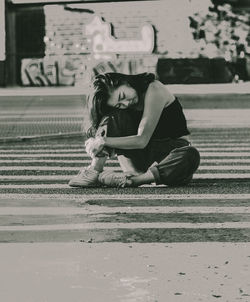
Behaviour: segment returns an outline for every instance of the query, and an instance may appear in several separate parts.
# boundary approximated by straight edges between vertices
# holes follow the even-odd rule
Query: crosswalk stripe
[[[11,180],[12,181],[25,181],[23,180],[32,181],[55,180],[61,181],[64,180],[69,180],[71,176],[69,175],[45,175],[47,176],[41,175],[15,175],[11,176],[7,175],[4,175],[1,177],[1,181]],[[250,173],[229,173],[231,174],[225,173],[199,173],[197,172],[193,177],[193,179],[245,179],[250,179]],[[114,172],[120,172],[118,171],[120,170],[116,171]]]
[[[19,215],[41,215],[39,216],[48,215],[64,215],[93,214],[114,214],[123,213],[127,214],[136,213],[154,213],[158,214],[171,213],[175,214],[180,213],[202,214],[206,213],[211,214],[219,213],[240,214],[250,214],[250,207],[189,207],[173,207],[175,206],[168,207],[164,206],[146,207],[107,207],[92,206],[84,208],[66,207],[62,207],[58,208],[54,207],[3,207],[0,208],[0,217],[10,215],[10,216]]]
[[[80,167],[68,166],[64,167],[58,166],[12,166],[10,167],[6,166],[4,167],[0,167],[0,171],[12,171],[10,172],[17,171],[49,171],[79,171]],[[221,166],[213,165],[205,165],[201,164],[199,167],[198,171],[209,170],[227,170],[231,171],[236,170],[246,170],[244,171],[250,170],[250,165],[242,165],[238,166],[234,165],[225,165]],[[106,169],[113,170],[117,170],[121,171],[121,167],[120,167],[118,162],[116,161],[112,161],[112,163],[116,163],[117,165],[118,166],[106,167],[104,168]]]
[[[207,190],[201,194],[175,193],[179,192],[194,192],[195,186],[204,183],[209,184],[244,182],[246,192],[246,185],[250,178],[250,146],[249,129],[224,129],[216,128],[212,131],[201,126],[199,130],[191,127],[193,133],[191,137],[192,145],[199,149],[201,156],[201,165],[194,175],[191,190],[184,191],[174,190],[160,190],[166,186],[145,185],[138,189],[135,194],[130,194],[133,190],[127,189],[117,192],[111,189],[82,189],[69,187],[68,182],[80,168],[88,165],[92,159],[85,153],[83,136],[73,140],[71,144],[56,142],[43,144],[39,142],[25,144],[21,142],[7,145],[0,144],[0,195],[0,241],[16,242],[45,241],[61,240],[66,241],[74,240],[94,234],[95,238],[102,237],[99,241],[111,239],[115,241],[122,241],[123,236],[129,240],[129,236],[125,232],[142,232],[143,240],[147,241],[145,234],[153,229],[156,234],[152,237],[156,242],[160,231],[169,233],[165,240],[170,240],[175,233],[177,237],[182,233],[191,241],[199,241],[206,237],[206,241],[220,241],[222,237],[227,242],[227,234],[235,232],[232,241],[243,240],[250,241],[250,193],[240,194],[206,194],[214,190]],[[108,161],[105,169],[117,172],[121,171],[117,158]],[[33,122],[32,120],[21,121],[20,127]],[[1,121],[0,125],[11,125],[11,120]],[[43,125],[49,124],[44,115]],[[105,232],[105,237],[100,236],[98,232]],[[225,190],[222,192],[235,192],[232,190]],[[214,119],[215,124],[221,121]],[[150,194],[140,194],[146,191]],[[223,116],[216,112],[218,117]]]
[[[250,229],[250,222],[241,222],[209,223],[167,223],[163,222],[157,223],[138,223],[132,222],[134,223],[103,223],[69,224],[45,225],[36,225],[28,226],[30,225],[20,226],[0,226],[0,232],[5,231],[41,231],[64,230],[73,230],[96,229],[191,229],[237,229]]]
[[[76,154],[68,153],[62,153],[58,154],[52,153],[51,154],[41,153],[37,154],[32,153],[28,154],[15,154],[15,156],[7,154],[0,154],[0,158],[14,158],[31,158],[29,157],[36,158],[48,158],[46,157],[53,158],[59,158],[63,157],[70,158],[82,158],[82,159],[86,158],[90,158],[87,154],[83,153]],[[206,157],[214,157],[212,156],[221,157],[250,157],[250,152],[216,152],[218,151],[210,152],[206,152],[200,151],[201,156]]]
[[[226,202],[228,200],[237,200],[239,199],[249,201],[250,199],[250,193],[234,194],[206,194],[208,193],[200,194],[167,194],[164,190],[161,194],[154,194],[156,193],[148,194],[133,194],[127,193],[124,196],[123,193],[118,194],[100,193],[101,194],[87,193],[78,195],[73,193],[71,194],[57,194],[59,193],[51,194],[42,194],[42,196],[38,194],[33,194],[31,193],[27,195],[23,194],[9,194],[10,197],[4,196],[5,199],[18,198],[16,197],[23,198],[27,198],[28,195],[30,199],[42,199],[42,200],[50,198],[60,198],[64,195],[64,198],[78,201],[85,202],[89,200],[116,200],[121,198],[119,197],[125,197],[126,200],[161,200],[163,199],[167,201],[170,200],[222,200]],[[62,185],[55,184],[54,186],[58,188],[62,187]],[[38,185],[39,188],[42,185]]]
[[[9,159],[4,160],[0,160],[0,163],[10,164],[11,163],[22,163],[24,166],[29,163],[33,163],[34,165],[38,163],[42,163],[44,164],[49,163],[60,164],[64,163],[75,164],[79,164],[79,167],[84,164],[89,164],[90,162],[90,157],[89,159],[77,160],[74,159],[70,160],[64,160],[54,159],[56,160],[50,159],[31,159],[25,158],[24,160],[20,159],[15,159],[7,160]],[[250,158],[232,158],[228,159],[222,158],[201,158],[201,164],[207,163],[215,163],[220,164],[225,163],[229,164],[231,163],[246,164],[250,163]],[[107,163],[118,163],[116,159],[112,160],[108,160]]]
[[[34,125],[34,120],[28,121],[27,120],[23,121],[22,120],[18,121],[8,121],[4,120],[6,121],[0,121],[0,126],[2,125],[6,126],[7,125]],[[44,124],[48,125],[52,124],[56,124],[56,122],[55,121],[45,120],[39,120],[39,125],[43,125]],[[80,121],[70,120],[64,120],[63,123],[66,124],[72,125],[73,124],[81,126],[80,125],[82,124],[78,122]]]
[[[34,152],[45,151],[49,148],[52,150],[69,150],[67,151],[77,150],[82,151],[84,148],[84,143],[78,144],[70,144],[69,146],[65,146],[65,144],[60,144],[52,145],[44,144],[40,145],[38,144],[29,146],[29,150],[27,150],[27,146],[23,147],[22,147],[17,143],[16,143],[12,146],[7,145],[9,146],[0,145],[0,151],[8,152],[12,152],[16,151],[25,152],[33,151]],[[226,142],[220,140],[220,143],[208,142],[204,142],[204,138],[199,144],[196,140],[192,139],[192,140],[197,148],[225,148],[236,147],[234,142],[230,144],[228,139],[227,138]],[[248,143],[243,141],[239,139],[238,141],[237,139],[237,147],[250,147],[250,140]]]
[[[36,150],[24,150],[26,151],[18,150],[8,150],[0,151],[0,155],[1,157],[5,157],[8,155],[14,157],[12,156],[18,157],[20,154],[25,155],[36,155],[43,156],[49,154],[54,156],[55,155],[60,155],[65,156],[66,153],[68,157],[68,155],[73,153],[78,155],[84,155],[86,154],[83,148],[81,149],[77,149],[49,150],[44,150],[40,149]],[[226,153],[226,152],[230,153],[239,151],[246,152],[250,153],[250,148],[248,147],[218,147],[214,148],[208,147],[196,147],[198,148],[200,153],[202,154],[206,152],[207,153],[215,153],[222,152]]]
[[[49,171],[47,172],[56,171],[67,171],[65,172],[74,171],[79,171],[80,169],[80,167],[66,167],[48,166],[50,167],[44,166],[22,166],[11,166],[11,168],[9,167],[0,167],[0,171],[25,171],[23,172],[30,171]],[[121,171],[121,167],[120,166],[114,166],[112,167],[105,167],[105,170],[114,170]],[[118,163],[116,164],[118,165]],[[250,169],[250,166],[249,167]]]

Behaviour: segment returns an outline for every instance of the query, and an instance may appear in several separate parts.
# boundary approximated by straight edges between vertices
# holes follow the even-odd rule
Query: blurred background
[[[114,71],[132,74],[143,72],[154,72],[164,84],[200,84],[245,82],[250,80],[250,0],[192,0],[108,1],[97,1],[7,0],[0,0],[0,87],[27,86],[81,86],[88,83],[93,75],[104,72]]]

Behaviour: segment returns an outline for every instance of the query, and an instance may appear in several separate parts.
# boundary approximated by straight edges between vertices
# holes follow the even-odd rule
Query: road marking
[[[219,158],[213,159],[207,159],[201,158],[201,163],[229,163],[227,164],[234,163],[250,163],[250,159],[243,158],[231,159],[233,158],[227,159],[222,158],[218,159]]]
[[[84,147],[76,149],[52,149],[48,150],[49,146],[47,149],[25,150],[20,149],[10,150],[2,150],[0,149],[1,154],[20,154],[18,153],[27,154],[37,154],[35,153],[44,154],[48,154],[52,153],[52,154],[56,153],[60,154],[61,153],[68,153],[66,152],[75,153],[79,152],[86,154],[85,152],[85,148]]]
[[[45,225],[36,225],[28,226],[30,225],[20,226],[0,226],[0,232],[7,231],[42,231],[65,230],[76,230],[93,229],[91,230],[98,229],[250,229],[250,222],[236,222],[214,223],[163,223],[165,222],[157,223],[136,223],[93,223],[71,224]]]
[[[31,153],[29,154],[20,154],[12,155],[4,154],[0,154],[0,158],[12,158],[10,157],[17,158],[27,158],[25,157],[39,158],[43,157],[44,158],[48,157],[55,158],[59,157],[76,158],[89,158],[90,160],[90,156],[89,156],[85,153],[77,155],[68,153],[54,154],[55,153],[50,154],[42,153],[34,154],[36,153]]]
[[[214,165],[205,165],[201,164],[198,169],[199,171],[206,170],[250,170],[250,165],[242,165],[238,166],[234,165],[226,165],[220,166],[216,165],[212,166]]]
[[[32,171],[49,171],[47,172],[54,171],[68,171],[66,172],[73,171],[79,171],[81,167],[67,166],[62,167],[54,166],[8,166],[4,167],[0,167],[0,171],[11,171],[9,172],[18,171],[25,171],[23,172]],[[223,170],[227,171],[228,170],[233,172],[233,170],[237,171],[238,170],[250,171],[250,165],[242,165],[238,166],[234,165],[214,166],[210,165],[206,166],[201,164],[199,167],[198,172],[200,171],[200,172],[204,170]],[[111,163],[117,163],[117,166],[106,166],[105,169],[106,170],[122,171],[120,166],[119,165],[118,161],[114,161]]]
[[[194,199],[203,200],[214,200],[216,199],[225,201],[225,205],[227,200],[237,200],[237,199],[249,201],[250,199],[250,193],[240,194],[166,194],[166,191],[163,191],[162,194],[125,194],[119,191],[121,194],[89,194],[87,192],[80,194],[57,194],[59,193],[51,194],[22,194],[10,193],[2,195],[0,199],[14,199],[18,198],[23,199],[23,198],[36,199],[44,200],[45,199],[67,199],[74,200],[82,202],[86,202],[90,200],[121,200],[121,198],[125,200],[183,200],[181,201],[190,200],[196,200]],[[49,188],[53,187],[58,188],[70,188],[66,185],[61,185],[55,184],[53,185],[49,185],[48,184]],[[33,185],[40,189],[42,185]],[[19,188],[19,185],[15,186]],[[23,187],[26,188],[25,184]],[[31,188],[34,186],[30,186]],[[47,185],[44,185],[46,187]]]
[[[58,164],[62,163],[79,164],[79,168],[84,164],[89,164],[91,160],[89,157],[89,159],[77,160],[72,159],[70,160],[62,160],[54,159],[56,160],[50,159],[33,159],[25,158],[24,160],[20,159],[13,159],[9,160],[9,159],[0,160],[0,163],[21,163],[24,165],[28,163],[33,163],[35,166],[35,163],[44,163],[42,164],[51,163]],[[233,163],[246,164],[250,163],[250,158],[242,158],[234,159],[230,158],[230,159],[221,158],[211,159],[207,159],[201,158],[201,165],[205,163],[218,163],[216,164],[222,163],[226,163],[228,164]],[[112,160],[108,159],[106,163],[118,163],[117,159]]]
[[[80,146],[73,148],[62,148],[56,147],[52,148],[49,146],[43,148],[39,148],[33,147],[34,149],[31,148],[27,150],[26,148],[16,148],[10,149],[12,148],[0,148],[0,152],[3,153],[9,153],[11,154],[26,153],[24,154],[35,153],[45,154],[50,153],[55,153],[80,152],[85,153],[85,148],[83,143],[82,146]],[[205,151],[208,152],[225,151],[223,150],[230,151],[237,151],[241,150],[248,151],[250,152],[250,144],[246,144],[239,146],[238,144],[237,148],[234,143],[232,146],[232,144],[225,146],[221,144],[214,146],[212,143],[210,146],[206,145],[202,146],[196,145],[196,149],[197,148],[203,152]],[[50,148],[49,150],[47,149]]]
[[[44,125],[51,124],[58,125],[59,122],[63,122],[63,124],[75,125],[79,125],[77,126],[81,127],[82,122],[81,120],[77,121],[74,121],[74,119],[70,120],[62,120],[64,121],[58,120],[43,120],[39,119],[39,121],[37,121],[38,124],[39,122],[39,126],[40,125],[46,124]],[[0,120],[0,126],[3,125],[5,126],[10,125],[20,126],[21,125],[34,125],[34,123],[36,123],[36,121],[32,120],[32,121],[21,120],[13,121],[9,121],[9,122],[5,120],[6,121],[1,122]]]
[[[34,154],[36,153],[31,153],[29,154],[15,154],[17,155],[2,154],[1,153],[0,158],[24,158],[28,157],[37,158],[44,158],[48,157],[55,158],[59,157],[74,158],[90,158],[86,153],[80,154],[76,154],[78,155],[68,153],[54,154],[48,154],[42,153]],[[200,151],[201,156],[206,157],[215,157],[213,156],[220,157],[240,157],[238,156],[245,157],[250,157],[250,152],[206,152]]]
[[[79,167],[81,167],[81,164],[87,163],[89,164],[91,160],[89,156],[89,159],[81,160],[61,160],[55,159],[57,160],[48,159],[44,160],[44,159],[29,159],[21,160],[23,159],[14,160],[16,159],[10,160],[0,160],[0,163],[25,163],[23,164],[30,163],[53,163],[70,163],[79,164]],[[108,160],[107,163],[110,162],[117,162],[117,160]],[[250,158],[249,161],[250,163]]]
[[[68,180],[73,176],[71,175],[15,175],[11,176],[7,175],[5,175],[1,177],[1,181],[30,181],[34,181],[55,180],[62,181],[64,180]],[[212,180],[212,179],[216,180],[223,179],[236,179],[234,180],[240,179],[244,179],[248,180],[250,177],[250,173],[200,173],[196,173],[193,177],[194,180],[205,179]],[[5,187],[4,185],[0,185],[0,188]],[[48,184],[44,185],[48,187]]]
[[[247,147],[228,147],[228,146],[226,147],[222,146],[214,148],[213,146],[213,148],[209,147],[200,147],[196,146],[198,150],[202,153],[207,152],[223,152],[221,153],[226,152],[234,152],[241,151],[250,152],[250,150],[249,146]]]
[[[0,171],[25,171],[23,172],[32,171],[78,171],[80,170],[80,166],[78,167],[71,167],[65,166],[67,167],[47,166],[13,166],[9,167],[0,167]],[[105,170],[108,170],[121,171],[121,167],[119,166],[113,166],[111,167],[107,166],[106,165]],[[116,162],[117,164],[119,163],[117,162]],[[250,165],[249,168],[250,170]]]
[[[75,148],[76,149],[82,150],[84,147],[84,138],[79,138],[79,141],[82,140],[82,144],[70,144],[70,146],[65,147],[65,144],[56,144],[52,145],[46,144],[39,144],[29,145],[28,147],[30,148],[34,148],[34,151],[39,150],[43,151],[44,150],[48,150],[46,149],[51,148],[51,150],[57,150],[58,148],[61,150],[71,150]],[[199,148],[204,148],[202,147],[209,148],[207,147],[215,148],[220,147],[218,148],[225,147],[235,147],[235,143],[231,143],[227,142],[229,141],[227,138],[226,142],[220,140],[220,142],[218,143],[204,142],[204,137],[201,143],[197,143],[195,139],[191,137],[191,141],[196,142],[196,147]],[[9,146],[0,145],[0,150],[5,151],[5,150],[10,151],[27,151],[27,145],[23,145],[23,143],[16,143],[16,144],[12,146],[7,145]],[[241,140],[237,140],[237,146],[244,147],[250,147],[250,141],[249,139],[249,143],[243,142]],[[22,148],[20,147],[23,146]]]
[[[31,171],[69,171],[79,171],[81,167],[67,166],[62,167],[54,166],[6,166],[4,167],[0,167],[0,171],[12,171],[10,172],[17,171],[26,171],[24,172]],[[202,165],[202,163],[199,167],[198,171],[209,170],[230,170],[228,171],[239,170],[250,171],[250,165],[242,165],[238,166],[234,165],[226,165],[220,166],[214,165],[216,166],[210,165]],[[119,165],[118,161],[110,161],[110,163],[115,163],[118,165],[116,166],[106,166],[105,169],[106,170],[122,171],[120,166]]]
[[[8,207],[0,207],[0,216],[27,215],[65,215],[76,215],[83,214],[81,215],[98,214],[138,214],[143,213],[166,214],[171,213],[176,214],[180,213],[203,214],[213,214],[217,213],[236,214],[250,214],[250,207],[190,207],[192,206],[184,207],[182,206],[178,207],[170,206],[134,207],[129,206],[125,207],[120,207],[90,206],[86,204],[86,208],[72,207]]]

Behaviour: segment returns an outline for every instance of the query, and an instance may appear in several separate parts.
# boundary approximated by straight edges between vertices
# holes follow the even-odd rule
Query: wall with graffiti
[[[186,45],[192,45],[192,34],[187,25],[187,17],[183,19],[183,13],[178,4],[178,17],[173,17],[172,10],[165,2],[147,1],[142,4],[139,0],[129,3],[100,3],[56,5],[44,6],[46,25],[46,34],[44,38],[45,48],[45,57],[37,59],[22,59],[21,78],[23,85],[40,86],[80,85],[89,81],[93,75],[101,72],[114,71],[131,74],[143,72],[155,72],[159,54],[166,52],[167,44],[170,52],[176,51],[175,43],[181,39],[173,39],[171,46],[168,40],[180,36],[185,37]],[[172,26],[175,24],[176,30],[173,37],[173,31],[164,25],[167,16],[169,16]],[[188,0],[179,0],[187,4]]]
[[[244,81],[250,78],[250,41],[248,44],[246,38],[249,33],[249,18],[233,14],[229,5],[214,7],[211,0],[182,0],[154,1],[113,2],[93,3],[75,3],[60,5],[50,5],[44,6],[45,23],[45,35],[43,39],[45,46],[45,57],[37,59],[23,58],[21,64],[21,78],[23,85],[32,86],[76,86],[88,83],[95,74],[111,71],[133,74],[143,72],[157,72],[160,79],[167,83],[195,83],[230,82],[237,78]],[[234,19],[239,26],[231,26]],[[227,23],[224,19],[228,19]]]
[[[24,86],[79,86],[90,82],[91,78],[96,74],[108,72],[119,72],[129,74],[133,74],[145,72],[155,72],[157,62],[157,58],[151,57],[129,59],[121,57],[114,60],[98,60],[94,59],[90,60],[84,56],[53,57],[41,59],[22,59],[21,79]]]

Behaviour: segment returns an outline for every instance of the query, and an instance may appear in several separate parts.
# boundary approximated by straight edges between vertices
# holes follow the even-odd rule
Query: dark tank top
[[[187,124],[186,119],[184,115],[183,110],[178,98],[174,98],[176,99],[168,106],[164,108],[161,115],[158,123],[155,129],[151,138],[153,139],[176,138],[191,134],[187,128]],[[133,117],[134,121],[136,121],[138,127],[141,120],[143,112],[141,111],[136,111],[132,110],[131,113]]]
[[[182,107],[177,97],[169,106],[168,106],[163,109],[161,116],[154,132],[152,136],[153,139],[168,138],[176,138],[190,134],[189,130],[187,128],[187,124],[186,119],[184,115]]]

